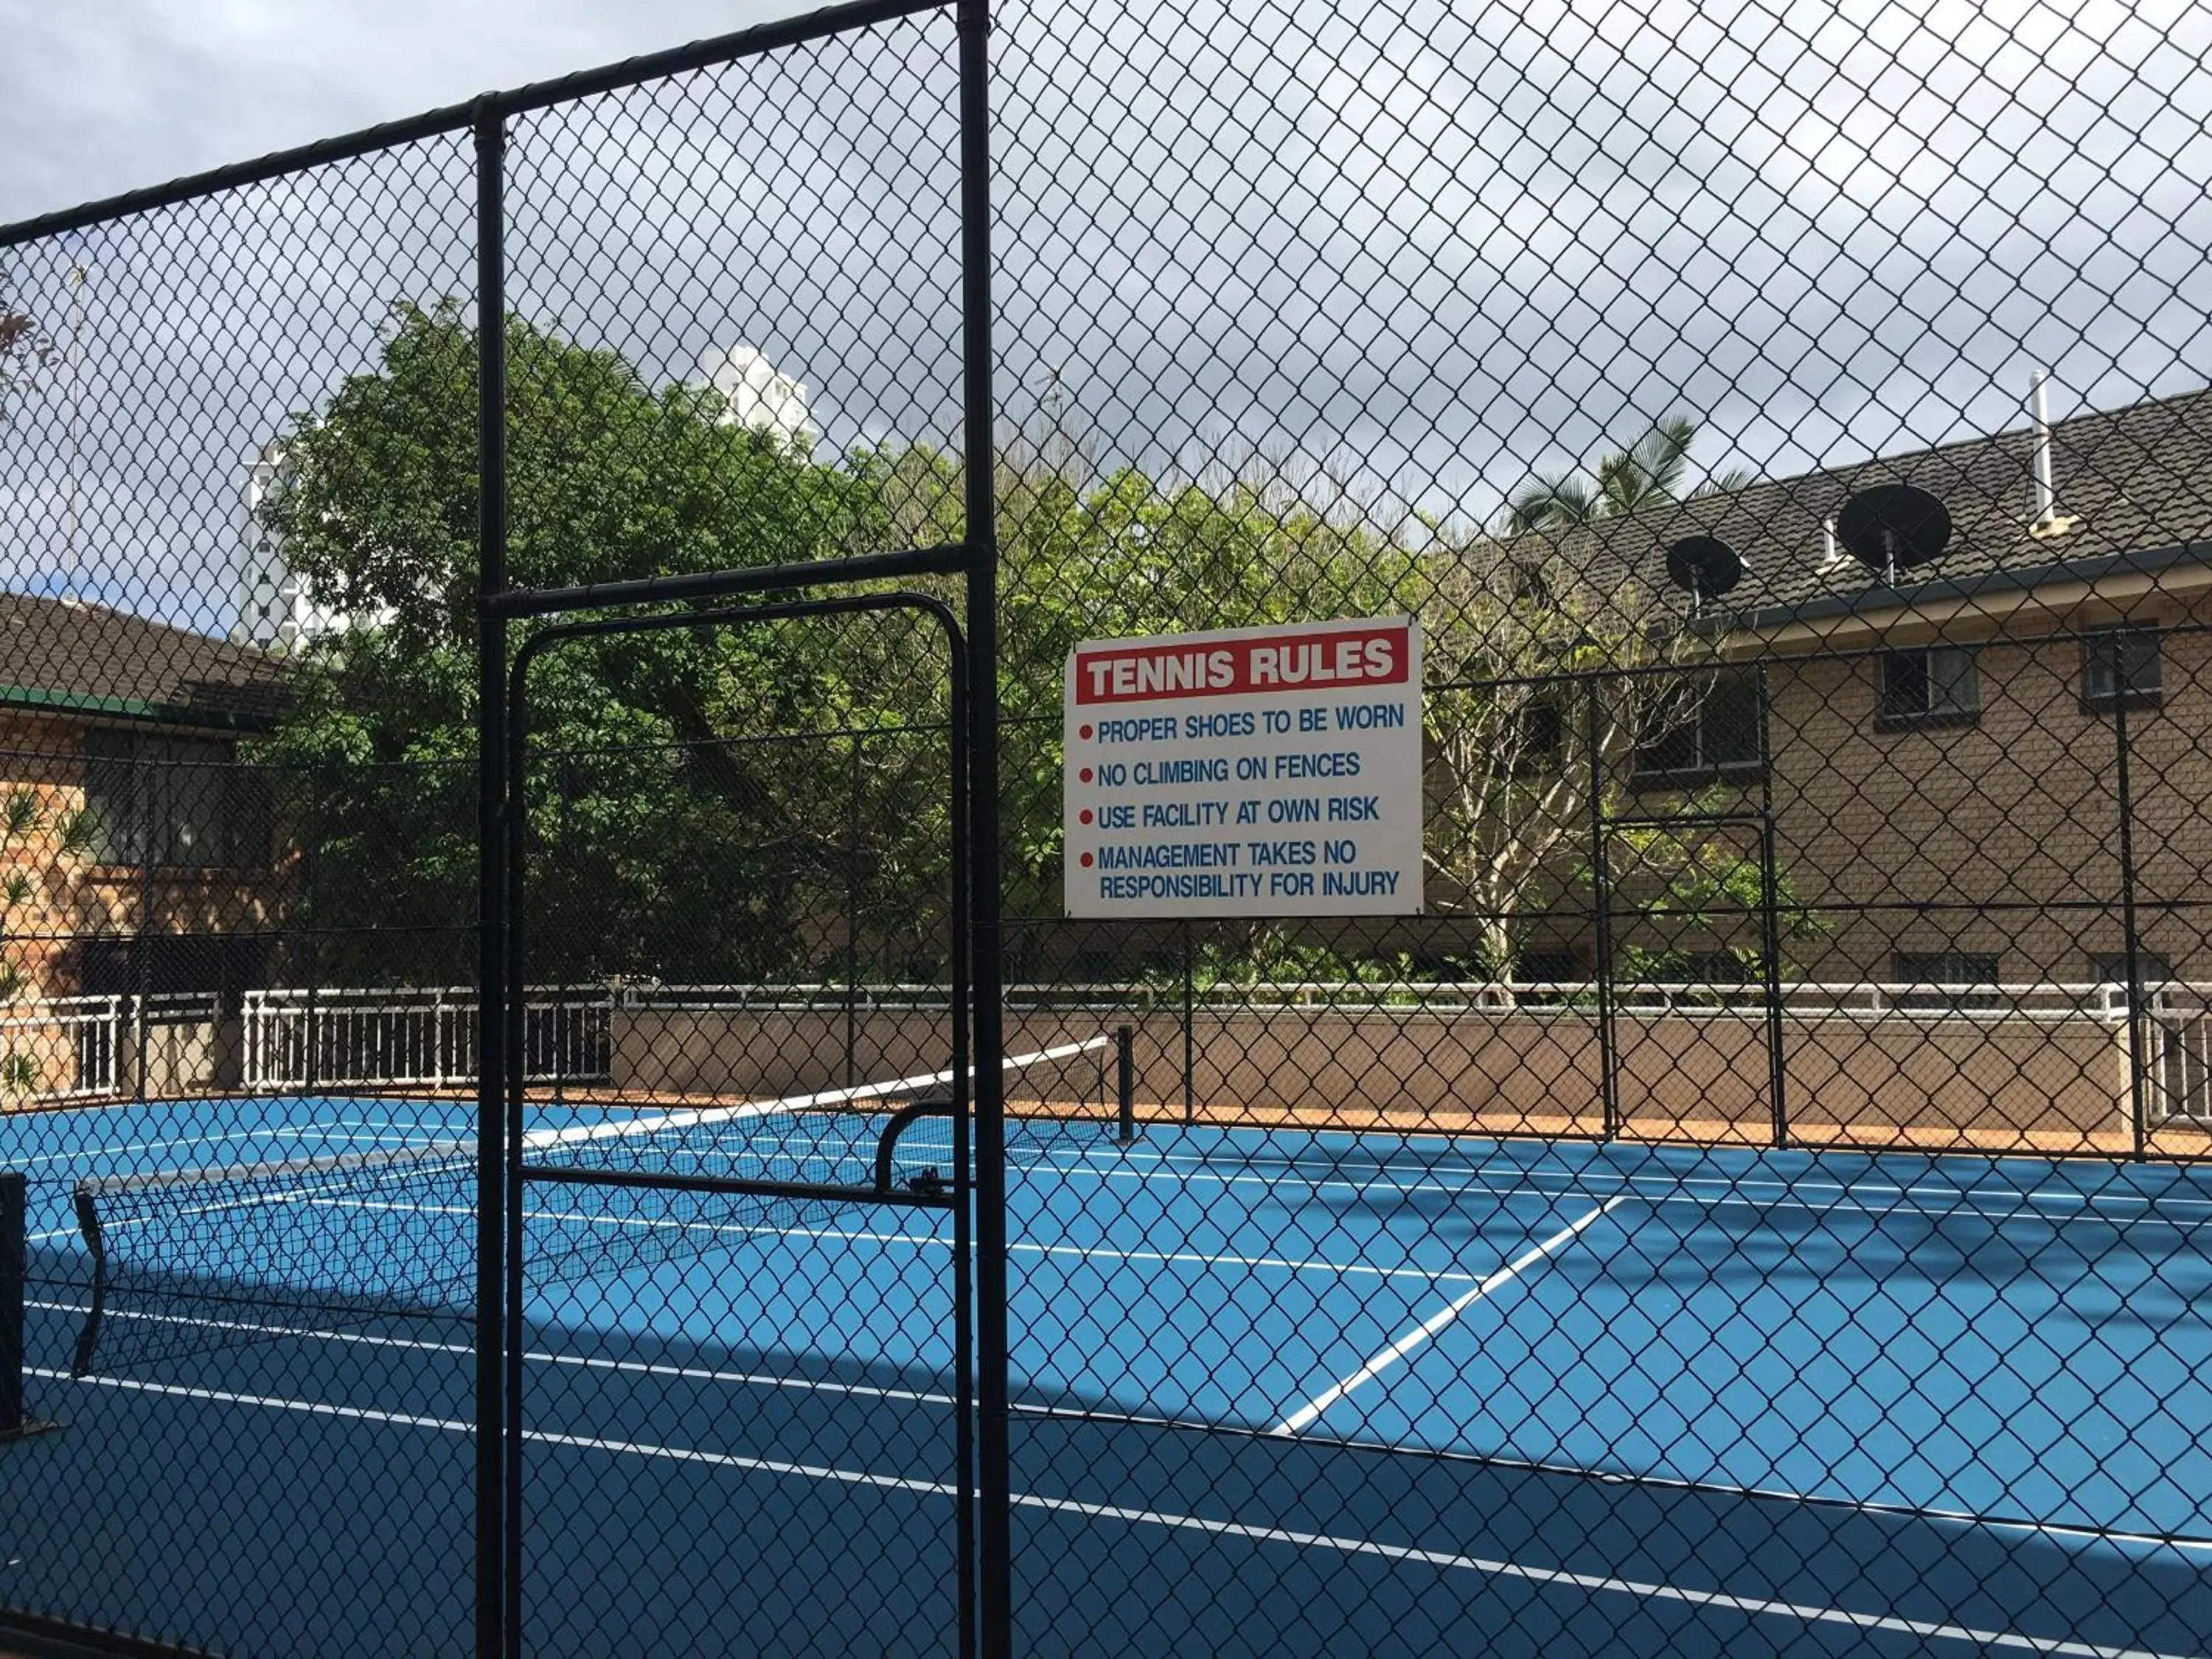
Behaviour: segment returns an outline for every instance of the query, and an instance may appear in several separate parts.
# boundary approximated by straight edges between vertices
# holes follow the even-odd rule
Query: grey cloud
[[[1382,504],[1485,513],[1532,471],[1565,465],[1677,407],[1707,422],[1702,459],[1782,472],[2015,424],[2030,363],[2054,368],[2062,412],[2199,385],[2208,343],[2212,20],[2185,8],[1937,4],[1445,4],[1032,2],[1007,7],[996,38],[1000,376],[1008,420],[1051,408],[1115,459],[1195,471],[1213,457],[1269,445],[1348,465],[1352,487]],[[807,384],[827,441],[954,436],[958,416],[950,32],[940,21],[528,118],[514,137],[515,296],[520,309],[669,379],[689,376],[708,348],[748,343]],[[118,230],[105,326],[127,344],[148,407],[112,424],[112,465],[160,477],[207,561],[227,558],[244,454],[368,353],[386,301],[467,289],[466,154],[434,148]],[[159,30],[78,73],[114,88],[186,166],[313,134],[264,131],[299,117],[330,131],[732,22],[724,9],[678,4],[607,22],[581,0],[532,13],[478,8],[424,55],[416,10],[268,45],[270,12],[234,1],[201,44]],[[219,112],[234,65],[259,40],[274,94],[252,112]],[[0,271],[51,310],[58,257],[42,249]],[[64,143],[53,164],[91,184],[23,207],[150,178],[108,179]],[[51,471],[54,452],[19,425],[0,447]],[[38,49],[57,78],[69,52],[47,33]],[[189,142],[165,100],[204,113]],[[21,112],[0,116],[0,141],[21,144]]]

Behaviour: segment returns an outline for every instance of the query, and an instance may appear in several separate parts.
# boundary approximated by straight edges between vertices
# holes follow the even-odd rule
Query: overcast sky
[[[1049,404],[1106,457],[1161,471],[1256,447],[1331,463],[1385,514],[1406,504],[1483,515],[1531,475],[1576,465],[1674,410],[1701,422],[1700,463],[1777,475],[2020,425],[2029,369],[2050,368],[2059,415],[2200,387],[2212,357],[2212,11],[2179,0],[1029,0],[1004,6],[994,46],[1001,409],[1018,420]],[[656,381],[697,378],[702,354],[749,343],[805,384],[827,443],[949,438],[957,410],[949,30],[941,21],[524,121],[513,147],[514,304],[534,319],[623,351]],[[0,293],[65,319],[72,260],[89,267],[79,416],[88,456],[68,486],[63,402],[16,411],[0,502],[8,580],[52,584],[72,489],[109,598],[218,623],[245,458],[372,355],[385,304],[468,289],[466,148],[447,143],[0,260]],[[384,0],[278,6],[258,0],[0,0],[0,220],[14,218],[803,9],[675,0]]]
[[[520,84],[815,9],[773,0],[0,0],[0,223],[235,161]]]

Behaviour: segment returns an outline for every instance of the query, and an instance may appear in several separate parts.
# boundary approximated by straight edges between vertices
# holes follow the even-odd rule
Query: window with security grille
[[[136,731],[100,729],[86,733],[85,796],[94,823],[93,855],[97,862],[226,868],[259,863],[268,856],[270,820],[266,778],[258,769],[240,764],[228,743],[161,736]]]
[[[2139,949],[2133,958],[2134,983],[2141,987],[2148,1006],[2155,1008],[2166,1005],[2174,988],[2167,983],[2175,978],[2172,962],[2164,953]],[[2130,966],[2127,951],[2123,950],[2091,952],[2088,962],[2090,983],[2100,987],[2128,988],[2130,984]]]
[[[1713,675],[1686,714],[1670,708],[1666,717],[1649,723],[1635,750],[1632,769],[1637,782],[1661,787],[1710,781],[1733,775],[1755,775],[1763,764],[1759,680],[1754,673],[1724,670]]]
[[[1881,690],[1877,724],[1882,729],[1972,722],[1978,715],[1981,705],[1977,654],[1971,647],[1939,646],[1886,653],[1881,659]]]
[[[1567,732],[1566,712],[1559,700],[1540,696],[1529,701],[1514,714],[1506,742],[1502,769],[1508,776],[1521,777],[1546,775],[1557,768],[1565,754]]]
[[[2150,626],[2133,624],[2094,631],[2083,637],[2082,700],[2085,708],[2095,713],[2119,707],[2145,707],[2157,704],[2163,696],[2162,640],[2159,629]]]

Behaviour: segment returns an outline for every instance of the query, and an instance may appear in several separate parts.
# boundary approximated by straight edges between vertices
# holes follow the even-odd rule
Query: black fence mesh
[[[26,1176],[21,1272],[2,1242],[0,1328],[0,1611],[218,1652],[1239,1654],[2206,1652],[2212,1553],[2212,1008],[2207,247],[2212,19],[2199,7],[1115,4],[981,6],[872,6],[703,46],[0,234],[0,1168]],[[1135,697],[1097,744],[1067,687],[1079,646],[1407,619],[1421,647],[1403,786],[1330,783],[1376,750],[1376,704],[1312,690],[1311,790],[1243,787],[1237,730],[1162,725],[1214,704]],[[1419,859],[1380,874],[1355,849],[1413,815]]]

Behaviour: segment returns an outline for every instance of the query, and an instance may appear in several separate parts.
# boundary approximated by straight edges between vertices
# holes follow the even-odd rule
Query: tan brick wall
[[[1806,978],[1889,978],[1893,951],[1956,950],[1997,953],[2007,981],[2087,980],[2093,953],[2120,951],[2124,939],[2115,716],[2081,707],[2081,644],[2073,638],[2018,643],[1992,637],[1978,655],[1982,712],[1973,724],[1878,731],[1879,658],[1814,659],[1773,664],[1774,785],[1782,860],[1802,897],[1821,909],[1831,935],[1793,953]],[[2128,711],[2131,812],[2141,940],[2187,978],[2212,977],[2212,952],[2197,906],[2212,851],[2212,637],[2181,631],[2165,638],[2163,704]],[[2170,611],[2165,622],[2197,620]]]

